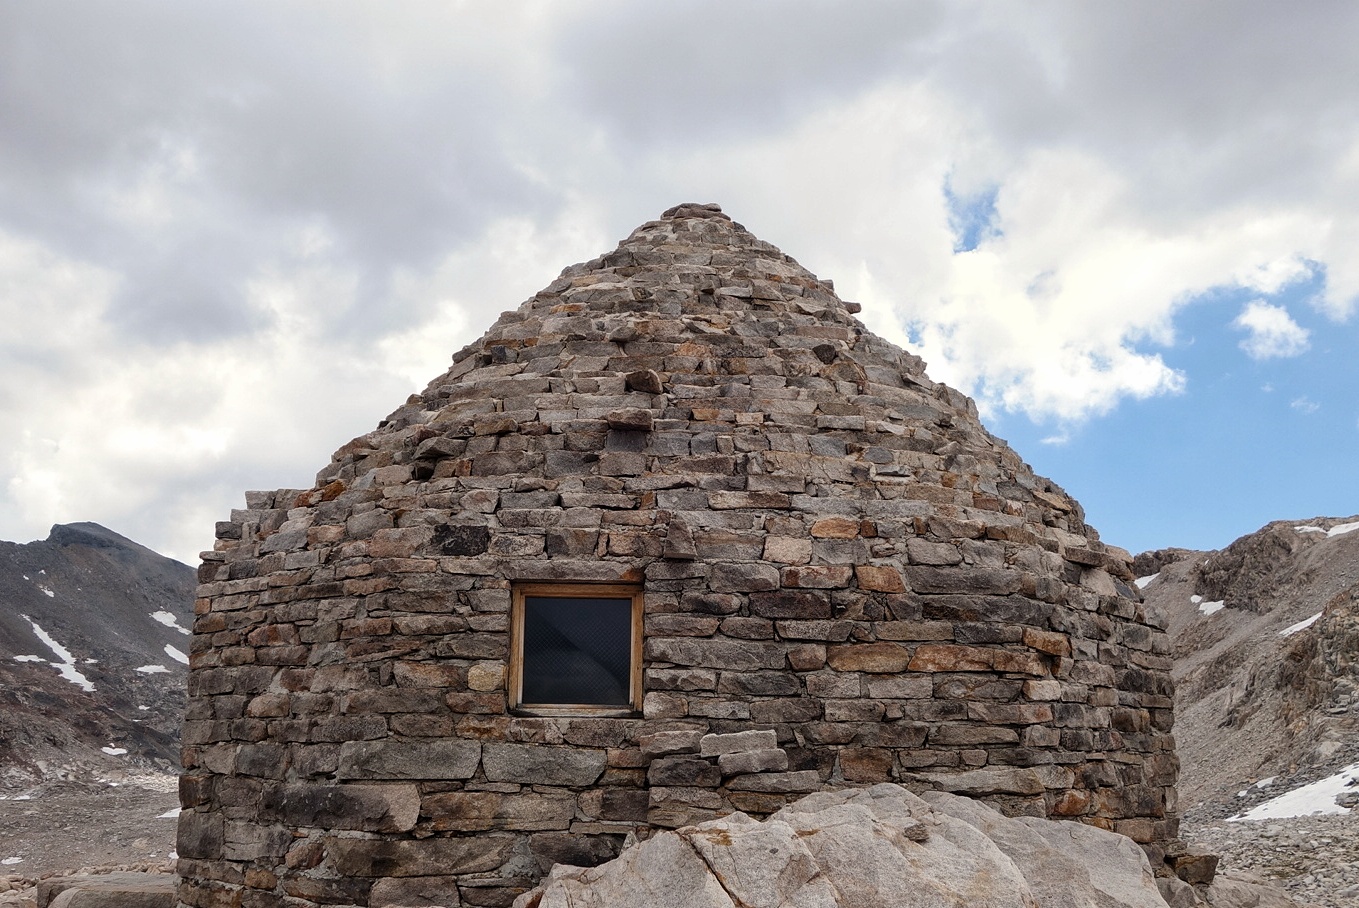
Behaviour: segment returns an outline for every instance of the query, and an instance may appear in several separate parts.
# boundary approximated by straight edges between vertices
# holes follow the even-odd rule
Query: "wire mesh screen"
[[[610,706],[630,705],[630,686],[632,643],[632,600],[628,598],[579,598],[529,596],[524,599],[522,677],[522,701],[527,704],[572,704]]]

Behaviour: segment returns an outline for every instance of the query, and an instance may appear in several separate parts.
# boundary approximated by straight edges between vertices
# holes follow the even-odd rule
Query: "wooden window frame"
[[[512,590],[508,684],[509,709],[512,714],[536,716],[583,716],[636,717],[641,715],[643,692],[643,591],[640,585],[578,582],[536,582],[513,585]],[[631,599],[631,660],[629,680],[629,704],[625,706],[586,704],[526,704],[522,702],[525,601],[529,597]]]

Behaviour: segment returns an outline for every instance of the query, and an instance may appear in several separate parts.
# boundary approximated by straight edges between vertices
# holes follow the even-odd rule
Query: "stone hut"
[[[1169,645],[1162,619],[1141,604],[1126,551],[1102,544],[1077,503],[984,429],[969,398],[926,377],[920,359],[867,332],[832,287],[710,205],[684,204],[640,227],[611,253],[570,269],[454,357],[453,366],[367,434],[341,447],[310,488],[247,493],[202,564],[192,647],[179,832],[180,902],[201,908],[277,905],[506,905],[555,863],[594,864],[614,856],[625,839],[739,810],[762,817],[809,791],[890,781],[982,797],[1009,814],[1069,818],[1128,834],[1157,857],[1177,836]]]

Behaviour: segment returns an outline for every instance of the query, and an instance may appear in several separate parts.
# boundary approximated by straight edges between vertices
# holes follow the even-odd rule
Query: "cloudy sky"
[[[1080,499],[1106,541],[1134,550],[1173,545],[1215,549],[1273,519],[1359,513],[1359,53],[1359,5],[1343,3],[593,2],[0,2],[0,539],[30,541],[58,522],[93,520],[190,563],[246,489],[308,486],[335,448],[366,430],[448,365],[450,355],[572,263],[592,258],[677,201],[719,201],[728,213],[863,304],[868,327],[924,356],[931,375],[977,397],[989,427]]]

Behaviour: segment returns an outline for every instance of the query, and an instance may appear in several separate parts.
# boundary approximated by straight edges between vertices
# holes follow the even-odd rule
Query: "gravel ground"
[[[178,807],[177,779],[170,775],[133,776],[114,786],[105,782],[54,782],[23,791],[0,791],[0,872],[31,880],[54,874],[101,868],[133,869],[164,864],[173,850],[177,824],[174,818],[160,816]]]
[[[1218,819],[1185,822],[1181,829],[1182,838],[1197,850],[1218,854],[1222,858],[1218,869],[1244,871],[1278,883],[1300,904],[1320,908],[1359,908],[1359,816],[1351,815],[1322,815],[1276,820],[1250,821],[1229,821]]]

